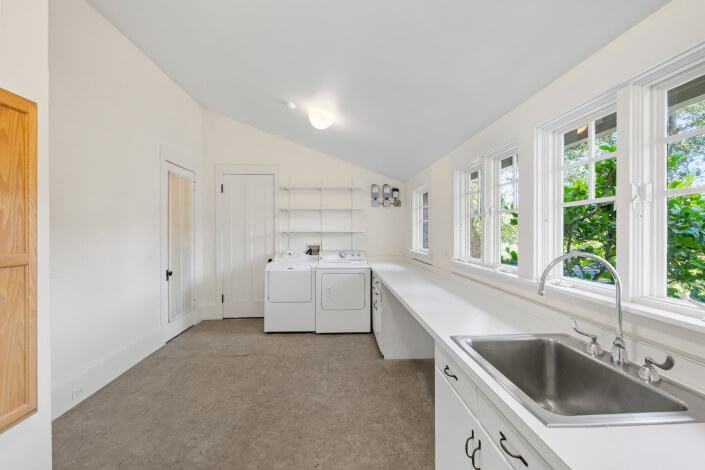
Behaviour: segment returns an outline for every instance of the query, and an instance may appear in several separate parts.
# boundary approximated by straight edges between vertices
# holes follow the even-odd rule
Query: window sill
[[[430,265],[434,262],[431,254],[428,250],[423,250],[409,249],[409,256],[413,259]]]
[[[581,305],[588,308],[600,307],[605,310],[614,309],[615,303],[614,290],[607,287],[601,288],[599,293],[595,291],[583,289],[579,284],[553,277],[548,279],[545,288],[549,295],[545,298],[537,295],[538,285],[537,281],[519,278],[516,273],[509,273],[499,272],[491,268],[451,259],[450,263],[453,272],[469,279],[558,311],[566,315],[571,315],[570,311],[556,308],[550,299],[552,295],[563,301],[574,302],[579,299]],[[623,302],[622,306],[624,313],[653,320],[694,332],[705,334],[705,319],[674,311],[634,302]],[[605,327],[614,328],[614,324],[605,324]],[[632,336],[640,336],[632,331]],[[694,316],[698,313],[694,310]]]

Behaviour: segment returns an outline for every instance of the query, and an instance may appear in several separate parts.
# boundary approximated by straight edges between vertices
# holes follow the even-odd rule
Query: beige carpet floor
[[[55,470],[160,469],[305,469],[331,470],[362,469],[433,469],[434,453],[433,364],[431,360],[383,360],[372,335],[264,334],[262,318],[203,322],[182,334],[52,423]]]

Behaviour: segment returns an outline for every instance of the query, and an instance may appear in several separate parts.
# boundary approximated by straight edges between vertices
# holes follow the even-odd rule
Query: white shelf
[[[309,211],[360,211],[364,209],[357,207],[353,208],[322,208],[279,208],[280,211],[290,212]]]
[[[297,233],[307,234],[326,233],[338,233],[347,234],[364,233],[364,230],[292,230],[288,231],[283,229],[280,233],[288,234]]]
[[[280,189],[289,191],[294,190],[362,190],[363,188],[359,186],[281,186]]]

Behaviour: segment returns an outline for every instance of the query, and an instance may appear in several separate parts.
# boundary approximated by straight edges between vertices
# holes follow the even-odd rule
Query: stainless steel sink
[[[567,335],[508,335],[488,337],[457,336],[453,338],[463,349],[526,407],[549,427],[574,427],[705,422],[705,396],[665,379],[657,384],[643,382],[637,375],[638,367],[632,364],[622,367],[612,365],[608,353],[594,358],[584,353],[586,344]]]

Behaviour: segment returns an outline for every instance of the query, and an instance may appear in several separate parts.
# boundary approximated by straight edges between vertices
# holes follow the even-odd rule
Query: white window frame
[[[465,166],[455,171],[455,184],[454,193],[455,197],[454,250],[453,260],[466,264],[483,266],[485,262],[485,245],[487,226],[487,210],[484,203],[485,199],[484,191],[485,187],[485,157],[479,157],[472,160]],[[476,171],[480,174],[479,202],[480,207],[477,216],[482,216],[481,252],[479,259],[469,256],[468,240],[469,208],[469,176]]]
[[[412,241],[412,250],[426,254],[430,253],[430,211],[428,205],[424,206],[423,203],[423,194],[429,194],[428,199],[430,204],[430,195],[428,185],[424,185],[414,190],[413,194]],[[428,236],[429,247],[425,249],[422,245],[423,241],[423,223],[425,222],[429,228],[429,238]],[[427,208],[427,216],[425,220],[423,218],[423,209]]]
[[[472,159],[464,167],[456,169],[454,173],[454,235],[453,244],[454,250],[452,262],[465,266],[488,268],[501,273],[509,274],[516,277],[518,272],[518,266],[501,264],[500,243],[500,214],[504,212],[519,212],[518,200],[515,210],[500,211],[499,166],[502,160],[510,156],[516,157],[518,153],[517,138],[483,155]],[[480,173],[479,203],[480,207],[477,216],[482,217],[481,251],[479,259],[469,256],[468,231],[471,217],[469,213],[469,176],[476,171]],[[518,179],[512,182],[517,190]]]
[[[487,265],[502,272],[517,273],[518,266],[501,264],[501,214],[515,212],[520,215],[519,200],[519,178],[513,178],[511,183],[499,184],[501,161],[512,156],[516,175],[518,175],[518,151],[517,140],[514,139],[489,153],[486,158],[487,164],[486,179],[491,183],[485,184],[487,196],[485,200],[490,201],[487,211],[488,215],[485,234],[487,242],[485,246]],[[501,188],[509,184],[513,185],[515,209],[510,210],[503,210],[501,204]]]
[[[542,137],[542,167],[545,171],[537,173],[536,183],[542,192],[541,226],[544,243],[537,246],[539,252],[535,255],[538,262],[536,277],[540,276],[544,267],[563,253],[563,210],[565,206],[583,205],[610,200],[614,201],[617,214],[617,251],[620,249],[619,234],[624,232],[620,219],[620,212],[618,206],[621,159],[619,158],[621,137],[620,126],[623,121],[618,111],[616,93],[612,91],[603,95],[571,112],[557,118],[544,125],[540,130]],[[593,143],[589,144],[590,157],[581,163],[563,166],[563,134],[587,124],[593,128],[594,121],[609,115],[617,111],[617,131],[618,139],[617,152],[609,154],[609,156],[593,157]],[[618,162],[617,195],[613,197],[594,199],[594,190],[590,176],[595,174],[589,171],[588,181],[589,193],[588,199],[569,203],[563,203],[563,184],[562,171],[573,166],[580,166],[590,162],[589,167],[593,169],[596,161],[617,156]],[[614,296],[614,286],[562,275],[563,266],[559,263],[549,275],[549,283],[574,288],[588,292],[608,296]]]
[[[705,187],[667,190],[667,172],[665,162],[668,143],[705,134],[705,126],[672,136],[667,136],[667,91],[705,74],[705,54],[701,53],[698,61],[692,61],[685,67],[679,61],[671,65],[658,68],[644,80],[638,82],[631,88],[635,98],[642,106],[636,111],[633,119],[645,129],[644,137],[650,144],[635,159],[644,162],[633,161],[638,174],[632,190],[639,217],[634,219],[639,222],[634,230],[641,239],[641,260],[638,253],[634,253],[634,258],[640,260],[633,263],[635,276],[633,296],[636,303],[701,319],[705,311],[704,305],[667,297],[667,199],[671,197],[705,192]]]

